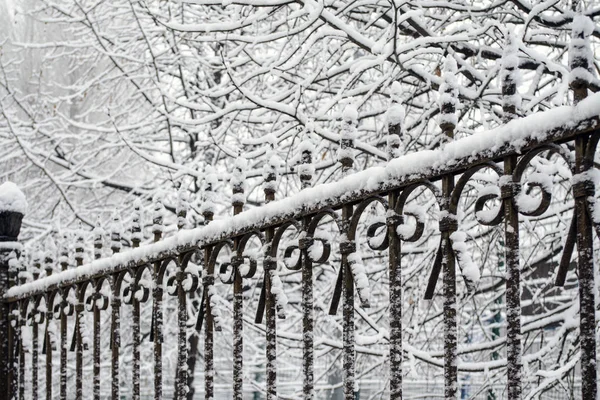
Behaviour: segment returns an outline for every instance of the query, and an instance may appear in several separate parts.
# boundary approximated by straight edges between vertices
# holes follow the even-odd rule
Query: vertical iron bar
[[[25,400],[25,352],[23,340],[23,337],[21,337],[21,342],[19,348],[19,400]],[[26,325],[26,307],[23,300],[19,300],[20,314],[19,325],[19,329],[22,331],[27,328]],[[24,284],[24,279],[21,279],[19,283]]]
[[[67,329],[67,316],[65,308],[67,304],[67,299],[63,298],[65,292],[61,293],[60,328],[60,400],[66,400],[67,398]]]
[[[52,384],[53,368],[52,361],[53,354],[52,349],[51,336],[49,330],[52,319],[52,314],[50,305],[46,305],[48,306],[48,311],[46,314],[46,322],[45,337],[46,349],[45,347],[46,357],[45,369],[46,377],[46,400],[52,400]]]
[[[269,261],[273,269],[264,270],[265,276],[265,303],[266,325],[266,355],[267,363],[266,367],[267,377],[267,400],[276,400],[277,396],[277,368],[276,364],[277,352],[276,313],[276,304],[274,296],[272,292],[272,275],[277,267],[276,259]],[[274,228],[270,227],[265,232],[265,238],[270,254],[274,233]],[[269,188],[265,188],[265,199],[267,204],[275,200],[275,192]]]
[[[449,213],[448,209],[451,194],[454,188],[454,175],[447,175],[442,178],[442,190],[445,203],[442,208],[447,214],[442,220],[441,224],[446,226],[442,227],[441,232],[442,238],[441,242],[442,260],[444,304],[443,303],[444,315],[444,362],[445,396],[446,399],[455,399],[457,394],[457,314],[455,256],[451,246],[450,234],[457,229],[455,227],[456,222],[455,215]]]
[[[343,355],[344,381],[344,396],[345,400],[354,400],[355,396],[355,336],[354,313],[354,284],[352,272],[348,261],[348,257],[352,249],[348,248],[342,250],[341,259],[341,266],[343,273]],[[344,229],[345,240],[347,240],[348,229],[353,210],[352,205],[345,205],[342,209],[342,218]],[[354,242],[344,242],[352,247],[350,243],[354,244]]]
[[[132,305],[133,309],[132,322],[132,339],[133,343],[132,354],[133,358],[132,362],[133,394],[133,400],[140,400],[140,326],[140,303],[136,295],[137,290],[141,290],[136,281],[133,285],[134,289],[132,296]]]
[[[243,306],[242,283],[242,278],[238,268],[240,265],[234,265],[233,309],[233,400],[243,400]]]
[[[211,265],[210,261],[211,255],[211,248],[207,247],[204,250],[204,263],[206,270],[206,276],[203,283],[203,296],[205,300],[204,307],[204,317],[205,321],[204,332],[204,351],[205,391],[205,399],[210,400],[214,399],[214,351],[213,338],[214,322],[212,314],[211,304],[209,292],[214,282],[214,265]]]
[[[38,400],[38,337],[38,324],[36,321],[37,313],[36,309],[35,300],[34,301],[32,312],[32,400]]]
[[[178,308],[178,350],[177,373],[177,385],[176,396],[177,400],[185,400],[187,397],[187,307],[186,294],[183,285],[184,273],[182,265],[178,273],[177,285]]]
[[[20,335],[18,318],[16,317],[16,313],[18,313],[18,303],[12,303],[9,307],[10,318],[9,319],[10,328],[9,333],[9,357],[10,363],[8,364],[9,368],[9,373],[8,382],[9,386],[8,388],[9,398],[13,399],[17,398],[18,390],[18,370],[19,372],[18,356],[20,339]]]
[[[390,371],[390,400],[398,400],[402,399],[402,359],[403,355],[402,344],[402,288],[401,265],[401,243],[396,230],[400,217],[394,213],[398,197],[398,192],[391,192],[389,195],[389,212],[394,212],[393,216],[389,220],[387,225],[389,241],[389,284],[390,320],[390,341],[389,345]]]
[[[101,341],[100,334],[100,309],[94,300],[93,309],[93,396],[94,400],[100,400],[100,350]]]
[[[119,377],[119,367],[120,333],[120,311],[121,305],[120,290],[117,290],[118,284],[116,275],[113,276],[112,286],[113,290],[111,302],[111,332],[112,336],[111,345],[111,400],[120,400],[119,390],[120,386]]]
[[[303,377],[304,381],[303,388],[303,392],[304,400],[313,400],[315,396],[314,385],[314,317],[313,280],[312,261],[309,256],[309,250],[308,246],[304,246],[302,250],[302,300],[303,322]],[[304,230],[306,231],[311,220],[307,216],[304,220]]]
[[[154,398],[157,400],[162,399],[162,348],[163,336],[162,331],[163,319],[162,306],[163,290],[162,285],[157,284],[160,271],[160,263],[158,262],[154,264],[154,280],[155,284],[153,290],[153,304],[154,324],[152,328],[154,329],[153,335],[154,345],[153,353],[154,359]]]
[[[441,235],[440,250],[442,257],[443,285],[444,303],[443,307],[444,337],[444,364],[445,396],[447,400],[456,398],[458,386],[457,377],[457,314],[455,257],[452,247],[450,237],[453,232],[457,230],[457,222],[455,212],[457,205],[450,203],[454,187],[454,174],[449,174],[442,177],[442,196],[440,228]],[[456,111],[456,104],[458,104],[458,92],[456,76],[457,72],[457,65],[452,55],[448,55],[443,66],[443,82],[439,90],[444,99],[440,106],[440,127],[443,133],[442,141],[448,143],[454,139],[454,130],[457,122]]]
[[[521,382],[522,358],[521,329],[520,269],[519,250],[519,236],[518,211],[515,206],[515,198],[519,189],[519,182],[515,181],[513,175],[517,162],[517,156],[510,156],[504,159],[505,184],[502,188],[502,194],[505,214],[504,223],[505,232],[506,284],[506,308],[507,330],[507,392],[509,400],[520,400],[522,391]]]
[[[590,168],[591,161],[585,159],[588,136],[578,136],[575,141],[576,163],[576,171],[580,180],[572,186],[575,199],[575,216],[577,220],[577,234],[578,268],[579,282],[581,361],[582,399],[596,399],[598,383],[596,377],[597,372],[595,322],[595,289],[593,251],[592,224],[588,211],[588,201],[594,201],[595,188],[587,173]]]
[[[77,303],[75,307],[76,317],[76,381],[76,399],[83,399],[83,342],[82,327],[84,315],[84,306],[82,302],[83,293],[81,291],[82,287],[77,288]]]
[[[211,248],[207,246],[204,250],[204,260],[206,271],[206,278],[204,282],[203,294],[203,298],[206,299],[204,306],[204,312],[206,321],[205,332],[205,342],[204,346],[205,352],[204,356],[205,360],[205,399],[210,400],[214,399],[214,377],[215,373],[214,368],[214,318],[212,314],[211,295],[210,291],[214,289],[214,264],[210,263],[211,253]],[[210,224],[213,219],[213,213],[206,209],[203,214],[206,224]],[[234,216],[242,211],[242,205],[236,205],[234,208]]]
[[[67,311],[66,307],[69,305],[67,297],[68,289],[63,289],[60,293],[60,372],[60,400],[67,400],[67,342],[68,338]],[[69,253],[68,248],[67,237],[65,234],[63,237],[64,242],[62,243],[59,261],[61,266],[61,271],[66,271],[68,267],[68,259]]]

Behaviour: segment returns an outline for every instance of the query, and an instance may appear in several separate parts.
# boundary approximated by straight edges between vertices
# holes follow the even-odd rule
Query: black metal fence
[[[579,332],[581,399],[595,399],[597,394],[596,333],[593,234],[600,229],[592,217],[596,189],[589,171],[595,168],[594,159],[600,134],[600,122],[592,102],[583,101],[589,91],[585,84],[576,80],[571,84],[577,106],[562,109],[556,116],[547,112],[548,125],[539,127],[540,117],[517,119],[490,133],[484,132],[453,142],[454,125],[450,118],[442,118],[441,129],[448,141],[439,149],[394,159],[387,166],[355,174],[347,174],[354,161],[349,155],[340,158],[346,176],[339,182],[309,189],[310,172],[300,177],[306,189],[295,196],[275,202],[275,191],[271,185],[265,185],[266,206],[243,212],[243,201],[234,202],[234,216],[213,221],[213,209],[204,209],[207,225],[164,239],[160,212],[153,221],[154,244],[140,247],[138,218],[131,228],[133,249],[121,253],[120,230],[110,232],[112,258],[101,259],[103,231],[94,231],[95,261],[84,265],[83,236],[75,245],[76,268],[68,268],[68,253],[33,261],[33,266],[17,261],[21,246],[16,242],[23,214],[0,211],[0,295],[0,358],[2,362],[0,398],[38,398],[42,381],[46,398],[70,398],[66,375],[71,374],[68,352],[75,351],[75,397],[84,398],[84,353],[92,352],[93,399],[101,398],[101,370],[111,370],[111,399],[120,399],[121,338],[124,328],[132,333],[131,356],[132,399],[141,398],[141,340],[152,341],[152,393],[156,400],[172,394],[179,400],[188,397],[188,375],[194,371],[196,360],[189,356],[189,329],[204,333],[203,342],[204,398],[215,398],[214,334],[222,329],[222,318],[213,297],[216,278],[232,286],[233,344],[232,397],[243,399],[244,336],[243,279],[253,277],[258,270],[256,260],[245,251],[252,239],[262,242],[263,277],[252,282],[261,286],[255,323],[265,321],[266,399],[277,399],[277,319],[284,316],[286,306],[277,299],[282,290],[276,270],[283,236],[295,232],[295,242],[282,249],[285,258],[298,260],[287,267],[301,273],[302,347],[303,399],[315,397],[313,265],[327,262],[332,252],[331,242],[315,234],[318,225],[331,222],[339,232],[339,271],[328,313],[336,314],[341,305],[343,317],[343,389],[346,400],[355,399],[355,298],[366,308],[370,301],[364,291],[366,276],[356,263],[357,235],[361,215],[374,203],[385,209],[385,218],[365,229],[372,249],[387,252],[389,267],[389,388],[384,391],[393,399],[403,398],[402,256],[402,244],[417,241],[424,232],[424,222],[405,208],[409,197],[418,189],[430,190],[439,207],[439,245],[424,296],[432,299],[441,274],[443,303],[443,355],[438,362],[443,371],[443,399],[458,398],[466,385],[460,384],[457,357],[457,266],[464,254],[454,244],[459,223],[456,210],[468,181],[480,170],[496,172],[499,186],[480,195],[475,204],[477,220],[482,226],[503,224],[506,278],[506,358],[489,365],[491,369],[506,368],[506,386],[500,396],[518,400],[522,395],[522,371],[519,215],[536,216],[548,211],[552,192],[546,183],[530,177],[527,187],[540,195],[535,205],[526,207],[518,202],[527,168],[533,157],[550,154],[562,158],[573,174],[572,187],[574,209],[556,277],[556,286],[564,285],[572,255],[577,246],[577,278],[579,294]],[[177,365],[173,387],[163,391],[163,344],[176,341]],[[176,298],[177,337],[164,337],[163,305],[168,295]],[[356,120],[347,116],[340,145],[344,156],[355,150],[351,133]],[[152,319],[148,337],[141,337],[141,304],[151,301]],[[456,103],[451,90],[440,108],[441,116],[454,114]],[[110,342],[111,365],[101,365],[101,342]],[[199,300],[198,320],[189,322],[188,304]],[[515,83],[507,79],[502,90],[507,97],[515,93]],[[92,315],[92,338],[86,338],[86,314]],[[101,331],[101,315],[110,315],[110,330]],[[402,134],[399,124],[388,126],[391,139]],[[413,230],[400,229],[408,218],[415,219]],[[580,61],[575,56],[572,67],[591,68]],[[506,103],[505,115],[514,115],[514,107]],[[121,317],[126,307],[132,318],[125,322]],[[310,149],[304,149],[303,160],[311,161]],[[58,393],[53,392],[53,380],[59,380]],[[223,251],[234,254],[223,263]],[[179,218],[185,218],[186,208],[180,207]],[[63,272],[52,273],[57,262]],[[74,329],[73,340],[68,343],[69,331]],[[201,270],[190,267],[192,258]],[[241,184],[233,192],[242,193]],[[26,348],[24,334],[31,346]]]

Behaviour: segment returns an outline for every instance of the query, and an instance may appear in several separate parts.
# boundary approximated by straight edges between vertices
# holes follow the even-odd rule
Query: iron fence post
[[[13,361],[10,353],[11,343],[13,335],[9,320],[10,315],[9,304],[4,298],[9,286],[9,264],[11,252],[18,247],[17,240],[20,230],[23,214],[19,212],[0,210],[0,314],[0,400],[7,400],[13,397],[15,393],[11,393],[12,369]]]

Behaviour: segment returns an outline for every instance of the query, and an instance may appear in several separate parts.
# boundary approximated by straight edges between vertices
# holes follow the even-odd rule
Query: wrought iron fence
[[[274,180],[276,171],[266,177],[265,196],[267,205],[243,212],[241,196],[234,197],[234,216],[213,221],[214,209],[203,210],[207,225],[163,238],[163,220],[158,212],[153,221],[154,244],[140,247],[140,219],[135,217],[131,228],[133,249],[121,253],[121,232],[117,229],[110,233],[112,257],[101,259],[104,232],[99,228],[94,233],[95,260],[85,265],[83,236],[78,239],[75,248],[76,268],[69,268],[67,250],[62,251],[59,258],[34,259],[32,269],[17,261],[20,248],[17,239],[23,214],[0,211],[1,266],[0,271],[0,334],[2,369],[0,398],[39,398],[38,382],[44,381],[46,398],[67,398],[68,350],[75,351],[75,397],[84,398],[84,352],[92,352],[93,399],[101,398],[101,368],[111,371],[111,398],[120,399],[121,336],[124,329],[130,329],[133,338],[131,348],[132,398],[141,397],[141,303],[152,302],[151,324],[153,397],[163,398],[163,343],[177,342],[177,368],[172,390],[178,400],[187,398],[190,357],[188,353],[188,330],[203,331],[204,398],[215,398],[214,334],[223,328],[219,305],[213,298],[216,278],[233,287],[233,399],[243,399],[244,279],[254,277],[258,270],[256,259],[245,250],[252,239],[262,242],[263,276],[253,282],[261,285],[256,324],[265,320],[266,399],[277,399],[277,320],[285,315],[277,264],[283,236],[295,231],[295,242],[281,249],[285,258],[296,260],[287,267],[301,273],[303,399],[315,397],[313,266],[327,262],[332,253],[332,242],[316,234],[317,226],[328,221],[339,231],[339,271],[328,313],[335,315],[341,305],[343,317],[343,389],[346,400],[355,399],[355,307],[368,307],[367,278],[356,257],[359,221],[367,208],[376,203],[385,210],[385,217],[366,228],[369,246],[376,251],[387,250],[389,267],[389,398],[402,399],[403,377],[403,337],[402,244],[419,240],[424,231],[424,221],[405,207],[415,190],[429,190],[439,205],[439,245],[424,296],[432,299],[441,274],[443,303],[443,357],[433,361],[443,369],[445,399],[459,396],[459,369],[469,371],[457,363],[457,265],[465,255],[457,237],[459,200],[470,179],[482,169],[498,175],[498,186],[479,194],[474,208],[480,225],[503,225],[506,278],[506,358],[490,362],[489,369],[507,368],[506,397],[512,400],[522,397],[522,372],[519,215],[538,216],[548,211],[552,193],[546,182],[529,175],[527,185],[540,196],[533,206],[520,202],[527,168],[535,156],[551,154],[562,159],[572,172],[573,215],[556,276],[556,286],[564,285],[573,251],[577,247],[581,389],[582,399],[596,399],[597,391],[596,337],[593,232],[600,235],[600,228],[592,216],[596,193],[591,174],[600,133],[599,94],[585,100],[589,89],[576,79],[572,84],[576,105],[510,121],[501,128],[453,141],[456,98],[450,87],[441,108],[441,129],[448,140],[438,149],[391,159],[388,164],[351,175],[354,120],[352,113],[345,114],[340,159],[345,176],[338,182],[310,188],[310,168],[300,175],[304,190],[292,197],[275,201],[275,189],[267,183]],[[168,295],[176,297],[177,338],[164,337],[163,302]],[[199,318],[190,324],[187,307],[192,295],[202,292]],[[389,126],[391,155],[400,141],[401,127],[397,121]],[[111,365],[101,365],[101,340],[110,342]],[[102,337],[100,319],[110,312],[110,337]],[[92,339],[85,338],[85,313],[92,314]],[[502,90],[507,97],[515,93],[515,83],[507,79]],[[308,164],[312,157],[310,148],[303,149],[302,159]],[[120,314],[126,306],[132,319],[125,324]],[[178,207],[180,222],[185,218],[186,207]],[[504,110],[507,116],[516,112],[508,102]],[[474,290],[467,274],[463,273],[467,288]],[[54,365],[53,351],[59,351],[59,365]],[[59,378],[58,393],[53,392],[53,380]],[[68,343],[68,329],[74,329],[73,341]],[[234,193],[243,193],[242,184],[234,186]],[[233,255],[224,262],[222,253],[228,251]],[[192,267],[192,259],[202,266],[201,271]],[[63,271],[52,273],[57,261]],[[409,218],[415,221],[412,229],[405,223]],[[26,349],[24,334],[32,345]]]

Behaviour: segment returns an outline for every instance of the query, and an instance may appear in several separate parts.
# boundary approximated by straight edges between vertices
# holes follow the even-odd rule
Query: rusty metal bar
[[[272,275],[277,267],[277,262],[273,259],[269,259],[265,264],[265,276],[264,281],[266,328],[266,357],[267,363],[266,367],[267,379],[267,400],[277,400],[277,364],[276,366],[277,350],[276,317],[276,302],[272,290]],[[265,230],[265,240],[267,244],[267,254],[270,253],[275,230],[273,226]],[[267,204],[275,200],[275,191],[268,187],[264,188],[265,198]],[[268,176],[267,181],[273,177]]]
[[[153,288],[153,309],[154,323],[152,327],[153,331],[153,346],[154,368],[154,398],[157,400],[162,399],[163,395],[162,374],[162,349],[163,335],[162,331],[163,321],[162,305],[163,295],[163,290],[162,285],[155,284]],[[158,262],[154,264],[154,282],[157,283],[160,266]]]
[[[393,212],[392,216],[388,218],[387,225],[389,240],[389,291],[390,321],[390,341],[389,345],[390,375],[390,400],[402,400],[402,360],[403,356],[402,343],[402,312],[403,300],[402,287],[401,264],[401,243],[396,230],[401,218],[394,211],[398,197],[398,192],[392,192],[389,196],[389,212]]]
[[[61,400],[67,400],[67,341],[68,329],[67,312],[70,306],[66,297],[67,291],[64,290],[59,292],[60,294],[60,303],[58,304],[60,315],[60,388],[59,388]],[[62,243],[61,248],[59,261],[61,266],[61,271],[66,271],[68,267],[68,260],[69,254],[67,242],[67,236],[63,235],[64,242]]]
[[[516,400],[521,398],[522,389],[521,385],[522,363],[521,324],[521,311],[519,241],[519,221],[518,212],[515,203],[520,187],[513,174],[517,164],[517,156],[510,156],[504,160],[504,181],[501,187],[501,196],[503,200],[504,214],[505,251],[506,269],[506,290],[507,356],[507,395],[509,400]]]
[[[234,262],[233,303],[233,400],[243,400],[243,308],[242,277],[239,271],[239,265]]]
[[[36,322],[37,314],[35,303],[34,303],[32,311],[32,370],[31,368],[32,376],[32,400],[37,400],[38,398],[39,381],[38,378],[38,356],[39,352],[38,347],[39,347],[38,338],[39,333],[38,330],[38,323]]]
[[[21,338],[19,349],[19,400],[25,400],[25,373],[26,369],[25,362],[26,364],[25,356],[25,352],[23,338]],[[20,310],[19,327],[20,331],[26,329],[26,307],[24,304],[25,301],[22,300],[18,302]]]
[[[140,400],[140,356],[140,347],[141,343],[140,334],[140,302],[137,297],[137,290],[145,290],[138,286],[138,282],[133,282],[132,287],[133,293],[131,294],[132,298],[132,358],[133,356],[132,365],[133,393],[133,400]]]
[[[120,400],[119,361],[121,339],[120,341],[120,311],[121,305],[120,290],[118,290],[117,275],[114,275],[111,283],[112,288],[111,309],[111,336],[112,334],[111,343],[111,400]]]
[[[84,314],[84,306],[81,299],[84,293],[81,293],[82,289],[82,285],[77,288],[77,302],[75,308],[76,317],[75,326],[76,359],[76,399],[83,399],[83,340],[82,329]]]
[[[443,307],[444,337],[444,390],[446,399],[455,399],[457,394],[458,379],[457,368],[457,311],[456,288],[456,277],[455,256],[452,246],[450,237],[457,228],[456,216],[449,212],[449,199],[454,187],[454,175],[448,175],[442,179],[442,191],[444,203],[441,208],[443,213],[447,214],[440,219],[441,243],[442,264],[443,278],[443,292],[444,300]]]
[[[45,367],[45,374],[46,396],[46,400],[53,400],[52,390],[53,364],[52,354],[53,356],[52,343],[52,339],[49,330],[52,319],[52,312],[49,310],[46,315],[45,344],[45,354],[46,358]]]
[[[67,301],[61,297],[60,310],[60,400],[67,400],[67,338],[68,332],[67,319],[67,315],[64,308],[67,306]]]
[[[93,309],[93,396],[94,400],[100,400],[100,359],[101,343],[100,330],[101,326],[100,315],[100,309],[94,300]]]
[[[185,400],[187,396],[187,321],[188,317],[187,310],[186,292],[183,286],[184,274],[183,265],[177,271],[178,276],[177,283],[178,313],[177,312],[178,326],[178,347],[177,368],[176,379],[177,377],[176,398],[178,400]]]
[[[355,251],[355,244],[352,240],[340,243],[341,257],[341,269],[343,272],[343,358],[344,380],[344,396],[345,400],[355,400],[355,333],[354,310],[354,280],[348,259],[350,254]],[[347,205],[342,210],[342,219],[346,233],[353,211],[352,205]]]
[[[303,396],[304,400],[312,400],[315,398],[314,381],[314,317],[313,280],[312,261],[309,255],[309,246],[300,246],[301,250],[302,264],[302,308],[303,318],[302,322],[303,342]],[[306,231],[310,222],[310,217],[304,218],[304,231]]]
[[[200,310],[204,315],[205,322],[204,333],[204,373],[205,399],[214,399],[214,372],[214,323],[210,301],[209,291],[214,284],[214,265],[210,264],[211,252],[211,247],[206,247],[204,251],[204,258],[205,276],[203,280],[203,290],[204,310]]]
[[[588,141],[588,137],[578,137],[575,142],[576,162],[576,171],[580,177],[573,186],[573,192],[575,200],[575,215],[577,219],[577,239],[578,261],[579,289],[580,313],[580,335],[582,394],[582,399],[595,399],[598,391],[597,382],[596,338],[595,329],[596,325],[595,312],[595,290],[592,227],[592,223],[587,211],[589,198],[594,198],[594,185],[587,174],[592,160],[585,160],[585,154]]]

